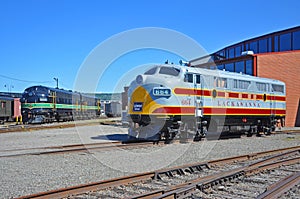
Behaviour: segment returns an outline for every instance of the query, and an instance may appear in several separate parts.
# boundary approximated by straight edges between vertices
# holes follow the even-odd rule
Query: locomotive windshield
[[[174,76],[178,76],[180,72],[180,69],[179,69],[172,67],[161,67],[159,73],[160,74],[164,74]]]
[[[173,67],[169,67],[164,66],[160,67],[154,67],[145,72],[144,75],[154,75],[157,71],[159,68],[159,72],[157,73],[161,74],[173,76],[178,76],[180,72],[180,69]]]
[[[41,86],[37,87],[38,86],[34,87],[31,87],[26,89],[25,92],[26,93],[27,92],[28,93],[32,92],[37,93],[48,93],[48,89],[44,87],[39,87]]]
[[[21,99],[21,102],[25,102],[25,101],[29,103],[44,102],[48,101],[48,99],[47,97],[49,93],[49,89],[45,87],[41,86],[36,86],[28,88],[27,88],[24,92]]]
[[[152,75],[156,73],[157,69],[157,67],[155,67],[150,69],[143,74],[147,75]]]

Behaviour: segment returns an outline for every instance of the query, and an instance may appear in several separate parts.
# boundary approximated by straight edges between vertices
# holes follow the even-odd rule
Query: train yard
[[[298,26],[241,41],[209,54],[194,40],[178,32],[161,28],[140,28],[123,32],[107,39],[94,49],[79,66],[72,88],[68,82],[74,66],[66,73],[62,72],[69,64],[41,64],[30,63],[30,56],[20,65],[26,73],[30,70],[32,77],[11,76],[17,71],[9,72],[15,66],[9,62],[2,75],[4,88],[0,95],[0,199],[27,199],[31,198],[48,199],[85,199],[108,198],[156,199],[187,198],[195,199],[252,198],[260,199],[275,198],[295,199],[300,197],[300,106],[298,73],[300,30]],[[150,51],[140,53],[138,61],[148,58],[154,60],[136,67],[134,59],[130,59],[120,70],[115,73],[114,66],[120,65],[118,55],[135,55],[121,52],[131,52],[131,48],[147,50],[148,46],[164,50],[160,54],[167,59],[162,63],[157,63],[157,56]],[[117,78],[117,81],[102,81],[106,75]],[[35,27],[35,15],[31,15],[29,27]],[[51,86],[51,78],[56,81],[56,87]],[[137,38],[134,44],[130,44],[131,38]],[[50,50],[48,58],[59,61],[64,59],[52,59]],[[172,43],[181,45],[169,48]],[[29,19],[23,12],[25,22]],[[111,51],[113,56],[104,56]],[[59,12],[55,19],[61,19]],[[180,49],[188,44],[189,48]],[[195,55],[203,51],[204,55]],[[30,52],[36,45],[31,45]],[[119,44],[123,46],[114,50]]]
[[[119,187],[108,188],[104,191],[91,192],[92,189],[86,187],[82,193],[72,198],[91,198],[112,197],[132,197],[152,192],[163,193],[183,181],[188,182],[187,178],[196,178],[196,176],[211,176],[216,173],[249,164],[246,160],[221,165],[211,162],[213,160],[246,154],[247,158],[252,153],[258,154],[259,152],[294,146],[299,147],[299,134],[295,132],[258,137],[244,137],[237,139],[230,139],[183,143],[175,141],[172,145],[161,142],[157,144],[149,143],[135,143],[122,144],[127,136],[127,129],[117,125],[112,121],[111,125],[82,125],[65,128],[52,128],[38,129],[25,132],[16,132],[0,134],[2,141],[0,147],[1,177],[2,175],[1,194],[2,198],[15,198],[52,190],[73,188],[76,193],[79,184],[93,184],[99,188],[96,182],[109,182],[113,179],[120,178],[124,180],[124,176],[138,176],[146,172],[148,181],[153,178],[153,171],[164,170],[162,174],[155,174],[157,178],[151,186],[140,182],[141,177],[129,186],[120,185]],[[219,184],[194,193],[195,198],[209,198],[210,195],[216,197],[221,194],[234,195],[232,190],[241,189],[234,187],[239,179],[247,179],[246,175],[235,178],[231,184]],[[200,162],[201,172],[194,166],[194,172],[188,172],[184,169],[173,169],[178,166],[195,164]],[[283,170],[294,170],[293,165]],[[245,194],[254,195],[249,192],[245,189]],[[259,159],[250,158],[252,162]],[[177,175],[183,171],[185,175]],[[265,187],[272,186],[268,183]],[[299,164],[295,170],[299,170]],[[173,172],[167,172],[169,168]],[[267,172],[257,175],[265,175]],[[247,186],[240,183],[239,186]]]
[[[23,197],[24,198],[46,198],[50,197],[89,198],[171,198],[230,198],[234,197],[243,198],[275,198],[273,196],[292,195],[296,198],[300,196],[299,189],[297,193],[297,186],[299,183],[300,158],[299,147],[289,148],[239,156],[235,157],[205,162],[195,163],[167,169],[150,172],[93,183],[35,194]]]

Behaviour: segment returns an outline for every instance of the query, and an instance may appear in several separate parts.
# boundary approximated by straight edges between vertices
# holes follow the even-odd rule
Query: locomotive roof
[[[25,89],[26,90],[34,88],[41,88],[46,89],[51,91],[63,93],[70,94],[74,95],[75,94],[84,96],[91,97],[91,95],[87,94],[74,91],[70,90],[66,90],[62,89],[49,87],[40,85],[36,85],[38,86],[32,86]]]
[[[211,69],[197,68],[188,66],[184,66],[169,64],[164,64],[160,65],[156,65],[156,66],[161,67],[163,66],[168,67],[174,67],[183,71],[184,72],[198,73],[203,75],[207,75],[225,78],[236,79],[244,80],[261,82],[266,83],[266,82],[271,83],[281,84],[285,84],[284,82],[277,80],[268,78],[252,76],[250,75],[239,73],[226,71],[215,69]]]
[[[49,87],[40,85],[36,85],[38,86],[32,86],[25,89],[26,90],[34,88],[43,88],[49,90],[58,92],[57,91],[59,92],[70,93],[76,93],[78,92],[74,92],[70,90],[66,90],[62,89]]]

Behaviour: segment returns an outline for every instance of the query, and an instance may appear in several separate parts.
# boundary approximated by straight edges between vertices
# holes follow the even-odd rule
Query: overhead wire
[[[1,77],[12,80],[17,81],[31,83],[49,83],[54,81],[39,81],[25,80],[11,77],[3,75],[0,75],[0,77]]]

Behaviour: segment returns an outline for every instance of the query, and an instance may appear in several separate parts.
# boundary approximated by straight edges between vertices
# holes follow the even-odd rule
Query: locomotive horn
[[[180,65],[189,66],[191,64],[187,61],[180,60],[179,63]]]

